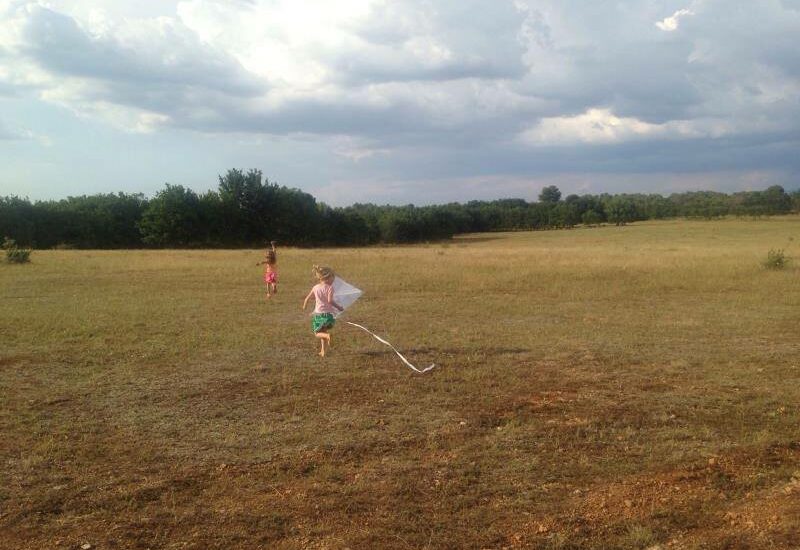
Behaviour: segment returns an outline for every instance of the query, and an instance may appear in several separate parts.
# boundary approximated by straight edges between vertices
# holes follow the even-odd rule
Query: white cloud
[[[368,10],[369,0],[344,0],[337,2],[314,0],[299,2],[291,0],[263,1],[234,6],[226,1],[204,0],[189,0],[178,3],[176,16],[203,41],[222,48],[235,58],[248,70],[267,79],[278,89],[308,89],[324,84],[330,73],[320,57],[320,51],[338,51],[353,44],[355,39],[347,28]]]
[[[608,144],[659,137],[696,137],[701,135],[692,128],[691,124],[685,121],[672,121],[662,124],[654,124],[645,122],[632,117],[616,117],[608,108],[592,108],[581,114],[574,116],[552,117],[543,118],[536,126],[523,132],[520,137],[524,143],[534,145],[569,145],[577,143],[598,144]]]
[[[658,28],[666,32],[671,32],[677,30],[679,26],[679,22],[682,17],[689,15],[694,15],[694,12],[689,9],[679,9],[671,16],[667,17],[662,20],[655,23]]]
[[[579,144],[596,145],[608,145],[651,140],[716,139],[741,135],[760,136],[790,131],[794,128],[793,123],[776,117],[767,117],[756,114],[743,113],[735,118],[723,116],[705,116],[687,120],[672,120],[661,124],[651,123],[632,117],[617,116],[609,108],[590,108],[582,114],[571,116],[547,117],[542,119],[534,126],[520,133],[519,141],[528,146],[567,146]]]

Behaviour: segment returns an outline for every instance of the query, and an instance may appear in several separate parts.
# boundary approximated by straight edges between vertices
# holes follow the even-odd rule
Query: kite
[[[336,275],[333,284],[334,295],[337,303],[342,306],[343,310],[334,314],[338,318],[346,309],[362,296],[363,291],[351,285]],[[418,373],[423,374],[433,369],[436,364],[432,364],[424,369],[419,369],[411,363],[390,343],[360,324],[346,321],[347,324],[357,327],[371,335],[380,342],[390,347],[410,369]]]
[[[339,312],[335,312],[333,316],[337,317],[343,313],[344,309],[346,309],[362,296],[363,291],[351,285],[337,276],[335,276],[332,286],[334,291],[334,295],[337,303],[342,306],[343,310]]]

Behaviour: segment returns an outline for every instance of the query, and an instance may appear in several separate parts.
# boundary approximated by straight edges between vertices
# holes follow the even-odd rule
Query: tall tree
[[[219,176],[218,194],[221,202],[223,239],[230,244],[243,245],[260,245],[274,230],[275,225],[272,211],[274,207],[272,199],[276,186],[262,185],[263,174],[260,170],[251,169],[246,173],[237,169],[231,169],[223,176]]]
[[[543,188],[539,195],[539,201],[546,203],[558,203],[561,197],[561,193],[557,186],[551,185]]]
[[[635,220],[636,216],[636,210],[634,202],[629,198],[617,195],[610,198],[604,205],[604,207],[608,221],[617,225],[624,225]]]
[[[186,189],[182,186],[166,184],[165,189],[159,192],[149,203],[143,214],[139,225],[143,242],[159,246],[185,246],[198,243],[200,233],[199,198],[192,190]]]

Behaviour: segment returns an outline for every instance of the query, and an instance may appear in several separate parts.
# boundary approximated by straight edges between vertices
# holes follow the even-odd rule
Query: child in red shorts
[[[278,277],[276,264],[277,264],[276,246],[276,241],[270,241],[270,247],[265,252],[265,259],[262,261],[257,263],[256,265],[265,265],[264,279],[266,286],[266,296],[268,300],[273,294],[277,294],[277,287]]]

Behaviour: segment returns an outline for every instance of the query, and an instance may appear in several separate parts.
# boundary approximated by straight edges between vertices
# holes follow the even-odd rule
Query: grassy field
[[[560,231],[463,236],[450,242],[407,247],[307,250],[279,248],[280,294],[268,302],[263,296],[259,251],[34,251],[30,265],[0,265],[0,530],[3,548],[226,548],[582,548],[800,548],[800,216],[765,220],[671,221]],[[438,364],[432,373],[417,376],[372,337],[340,322],[334,331],[334,350],[323,361],[300,306],[310,287],[312,263],[329,264],[366,294],[343,318],[371,327],[419,365]],[[769,271],[760,266],[770,248],[783,248],[795,261],[787,270]]]

